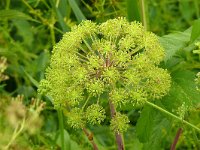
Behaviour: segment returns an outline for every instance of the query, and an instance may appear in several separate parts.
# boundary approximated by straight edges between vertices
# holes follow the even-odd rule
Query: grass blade
[[[22,19],[29,20],[37,22],[39,22],[28,15],[21,12],[17,10],[0,10],[0,20],[9,19]]]
[[[86,18],[80,9],[76,1],[74,0],[68,0],[71,7],[76,17],[78,22],[80,23],[82,20],[86,20]]]
[[[61,27],[63,32],[66,32],[70,30],[70,29],[66,24],[64,20],[64,18],[66,18],[67,13],[64,13],[70,8],[66,5],[68,5],[67,0],[61,0],[58,7],[56,5],[54,0],[49,1],[51,2],[52,7],[55,12],[59,23]]]

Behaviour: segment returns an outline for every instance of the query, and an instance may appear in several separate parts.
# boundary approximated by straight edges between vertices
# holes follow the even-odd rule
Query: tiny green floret
[[[111,129],[117,132],[122,132],[127,130],[129,119],[124,115],[120,114],[120,107],[129,105],[133,107],[138,106],[142,106],[148,101],[162,98],[164,96],[168,93],[171,82],[170,76],[166,69],[159,68],[159,64],[164,58],[165,54],[163,49],[160,44],[156,35],[145,30],[141,24],[137,22],[129,22],[124,18],[117,18],[115,19],[111,19],[101,24],[97,24],[87,20],[72,28],[71,32],[67,32],[63,37],[61,41],[54,46],[52,53],[50,64],[46,71],[45,78],[40,83],[39,92],[47,94],[52,98],[55,108],[60,109],[65,109],[68,122],[73,128],[82,128],[88,124],[99,124],[103,122],[106,116],[104,108],[109,108],[105,105],[109,105],[112,103],[117,111],[114,116],[112,114]]]

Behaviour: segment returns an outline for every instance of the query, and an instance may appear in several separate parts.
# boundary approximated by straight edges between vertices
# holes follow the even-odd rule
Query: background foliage
[[[6,80],[1,80],[0,92],[1,96],[0,101],[0,139],[6,139],[0,142],[0,149],[9,144],[9,149],[60,149],[62,142],[62,138],[64,138],[65,149],[82,149],[86,150],[92,148],[87,138],[81,130],[73,130],[66,124],[64,120],[58,120],[58,113],[53,107],[49,98],[37,95],[38,82],[44,78],[44,71],[49,62],[50,55],[53,45],[60,40],[63,34],[69,31],[72,26],[81,22],[81,20],[89,19],[98,22],[103,22],[110,18],[114,18],[120,16],[125,16],[130,21],[136,20],[145,23],[148,30],[152,31],[160,36],[160,41],[166,52],[166,56],[165,61],[160,65],[164,68],[168,69],[172,77],[172,86],[169,94],[162,99],[155,102],[155,104],[172,113],[186,120],[200,128],[200,94],[196,89],[195,80],[196,74],[200,69],[200,56],[198,52],[199,47],[195,45],[200,39],[200,9],[200,1],[196,0],[150,0],[148,1],[128,0],[43,0],[0,0],[0,55],[7,58],[7,65],[0,60],[0,66],[8,67],[4,73],[10,78]],[[178,128],[182,128],[183,132],[177,145],[177,149],[200,149],[200,132],[191,128],[156,109],[150,106],[144,106],[144,108],[138,108],[134,110],[128,108],[124,108],[124,112],[128,114],[131,124],[130,128],[124,135],[126,149],[134,150],[135,149],[169,149],[177,132]],[[104,126],[93,126],[87,128],[94,133],[94,140],[100,149],[116,149],[114,137],[105,121]],[[35,113],[36,125],[30,128],[39,127],[41,129],[30,133],[26,126],[31,120],[30,113]],[[20,123],[13,127],[9,119],[12,113]],[[14,99],[20,103],[13,106]],[[23,95],[23,98],[13,98],[19,95]],[[45,107],[41,107],[43,102],[47,103]],[[18,112],[22,107],[25,112]],[[65,137],[60,136],[62,131]],[[64,126],[59,126],[63,122]],[[14,137],[13,141],[9,140]],[[15,106],[19,106],[18,110]]]

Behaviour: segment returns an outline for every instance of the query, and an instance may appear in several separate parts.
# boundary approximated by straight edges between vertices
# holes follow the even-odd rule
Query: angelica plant
[[[163,49],[159,43],[157,36],[151,32],[147,32],[141,24],[137,22],[133,22],[129,23],[125,18],[118,18],[116,19],[111,19],[101,24],[97,24],[87,20],[72,28],[71,32],[67,32],[63,37],[61,41],[54,46],[52,53],[51,61],[49,66],[46,70],[46,77],[40,83],[39,93],[40,92],[52,97],[55,108],[64,110],[69,124],[74,128],[84,128],[88,124],[101,124],[105,118],[111,116],[110,124],[111,128],[115,134],[118,144],[119,149],[123,147],[121,134],[127,130],[129,121],[128,117],[120,112],[120,107],[130,105],[134,108],[136,106],[143,106],[147,101],[156,100],[166,95],[170,87],[170,76],[166,69],[159,68],[159,64],[164,58],[165,54]],[[105,111],[106,105],[110,107],[110,114]]]

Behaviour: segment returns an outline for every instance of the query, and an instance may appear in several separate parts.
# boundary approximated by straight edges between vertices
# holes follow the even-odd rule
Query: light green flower
[[[68,120],[73,128],[84,126],[87,119],[80,116],[83,110],[86,110],[88,123],[93,124],[97,122],[101,122],[103,117],[102,113],[103,109],[96,105],[97,103],[103,107],[109,104],[110,100],[119,110],[122,105],[126,106],[131,104],[132,106],[145,104],[146,101],[160,98],[168,93],[170,86],[170,76],[166,70],[158,67],[159,63],[164,59],[164,51],[159,42],[157,36],[150,32],[146,31],[140,23],[136,22],[129,22],[124,18],[118,18],[112,19],[100,24],[97,24],[87,20],[72,28],[71,32],[66,32],[60,42],[55,45],[53,49],[50,64],[46,71],[45,79],[41,81],[39,91],[48,95],[52,98],[54,106],[57,108],[66,108],[69,113],[67,114]],[[122,115],[117,113],[114,120],[110,122],[116,132],[120,132],[127,128],[128,119]],[[95,108],[93,116],[88,112],[89,109],[92,113],[92,108]],[[104,97],[105,101],[99,101],[99,97]],[[122,123],[120,123],[120,118],[122,119]],[[74,119],[70,117],[74,115]],[[77,122],[73,121],[77,118]]]
[[[93,104],[87,108],[86,112],[86,116],[87,120],[89,123],[94,125],[95,124],[99,124],[104,120],[106,116],[105,115],[105,111],[102,106],[101,106],[97,104]]]
[[[127,102],[128,95],[127,91],[123,88],[119,88],[115,89],[111,91],[109,97],[110,95],[110,99],[112,102],[116,107],[121,107],[123,105],[127,104],[128,100]]]
[[[68,118],[68,124],[75,129],[82,128],[84,127],[86,122],[85,121],[84,114],[81,109],[77,108],[73,108],[70,113],[70,116],[69,114],[67,120]]]
[[[121,133],[125,132],[128,128],[128,123],[130,122],[127,116],[123,114],[117,113],[116,114],[111,120],[111,125],[110,123],[111,130],[112,130],[117,133]]]

